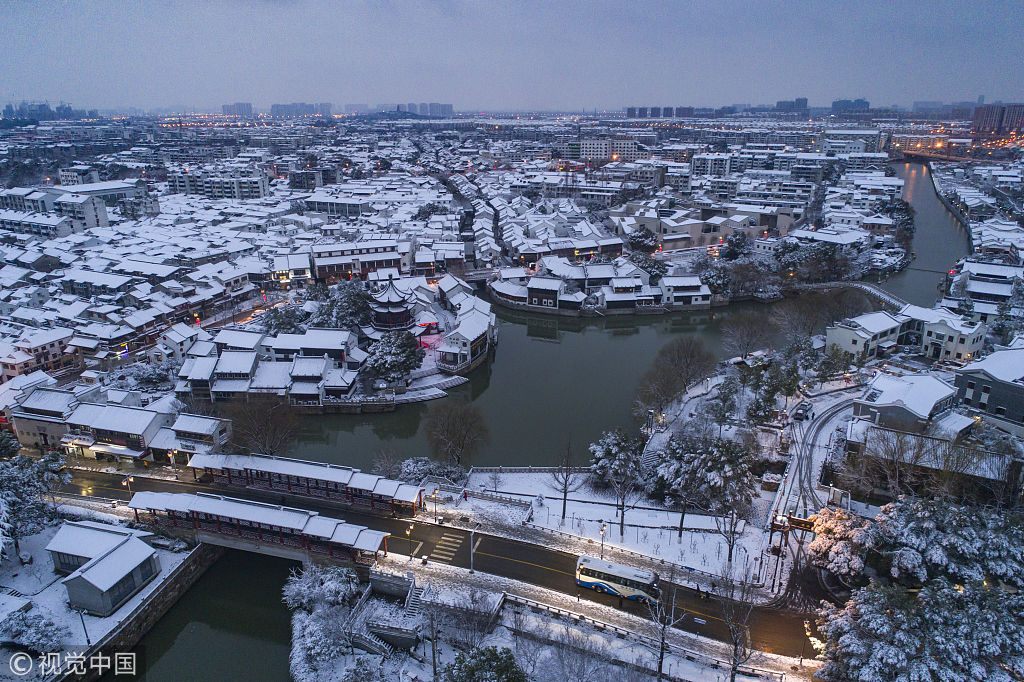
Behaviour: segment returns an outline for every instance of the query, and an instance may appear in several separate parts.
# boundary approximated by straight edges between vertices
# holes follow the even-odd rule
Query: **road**
[[[478,571],[528,583],[610,606],[641,616],[647,616],[646,607],[626,600],[620,607],[616,598],[576,587],[574,577],[577,555],[549,547],[477,532],[475,536],[476,546],[474,568]],[[470,564],[470,532],[462,529],[416,521],[410,535],[411,543],[405,538],[410,519],[387,517],[316,499],[292,497],[285,503],[351,522],[392,533],[388,546],[392,552],[417,556],[428,555],[428,560],[465,568]],[[796,657],[805,652],[804,615],[766,607],[755,609],[750,624],[751,641],[759,650]],[[679,626],[684,630],[726,641],[728,632],[719,604],[713,599],[703,599],[693,590],[681,587],[676,591],[676,606],[690,616]],[[187,480],[177,481],[135,476],[132,485],[133,491],[179,492],[184,493],[207,492],[278,504],[282,504],[282,495],[250,489],[231,488]],[[74,470],[72,482],[62,488],[61,492],[127,501],[131,495],[121,484],[124,474]],[[673,594],[673,588],[663,580],[663,594]],[[704,620],[707,624],[698,624],[693,618]]]

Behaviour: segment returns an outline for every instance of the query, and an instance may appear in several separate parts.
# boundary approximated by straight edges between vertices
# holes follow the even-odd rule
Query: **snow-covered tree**
[[[493,647],[474,648],[468,653],[460,652],[453,663],[446,668],[443,678],[445,682],[528,682],[528,678],[516,661],[512,651],[507,648],[498,649]]]
[[[349,603],[359,591],[358,578],[351,569],[337,566],[323,566],[316,564],[310,564],[300,570],[293,570],[289,576],[283,589],[283,600],[290,609],[300,609],[312,611],[319,606],[326,605],[336,606]]]
[[[299,305],[281,305],[270,308],[258,318],[258,324],[265,333],[275,336],[281,334],[296,334],[305,332],[305,322],[309,316]]]
[[[51,469],[51,465],[22,455],[17,456],[8,461],[0,463],[0,499],[7,513],[5,538],[12,541],[15,554],[20,554],[20,539],[40,531],[53,518],[54,510],[46,501],[45,496],[51,489],[54,473]]]
[[[17,455],[21,448],[21,444],[13,434],[7,431],[0,431],[0,460],[7,460]]]
[[[55,622],[44,612],[37,607],[27,611],[12,611],[0,624],[0,629],[5,639],[12,641],[31,651],[40,652],[58,651],[62,649],[65,641],[71,636],[70,628]]]
[[[815,676],[827,682],[848,682],[883,679],[889,682],[915,682],[937,680],[996,680],[1009,682],[1024,677],[1024,596],[981,583],[957,584],[943,577],[930,582],[915,594],[898,585],[873,584],[856,590],[843,608],[826,603],[820,614],[819,626],[827,638],[823,655],[825,664]]]
[[[647,254],[651,253],[658,248],[658,238],[652,231],[644,227],[633,231],[627,237],[627,242],[631,250]]]
[[[330,290],[329,295],[310,316],[306,322],[308,327],[318,327],[348,329],[352,329],[367,325],[370,321],[372,311],[370,306],[371,296],[360,279],[355,279],[343,281]]]
[[[668,272],[668,266],[662,261],[656,259],[645,253],[635,251],[629,255],[630,262],[649,274],[651,284],[655,284]]]
[[[601,485],[608,487],[614,492],[619,513],[620,536],[624,534],[624,518],[627,509],[643,489],[643,473],[641,465],[644,443],[638,436],[630,435],[620,429],[605,432],[599,440],[588,447],[592,455],[591,472],[594,479]]]
[[[866,550],[873,545],[872,535],[869,529],[869,522],[845,510],[826,507],[810,517],[814,525],[815,538],[808,547],[808,554],[813,564],[831,572],[849,584],[859,582],[864,575]]]
[[[425,356],[425,351],[414,336],[407,331],[394,331],[383,334],[380,340],[372,344],[368,350],[369,356],[364,364],[364,369],[373,377],[392,383],[403,380],[414,370],[420,367]]]
[[[154,389],[174,382],[181,364],[180,360],[170,358],[164,361],[152,363],[146,362],[134,363],[122,366],[111,372],[109,382],[112,387],[124,390],[133,390],[141,388],[150,388]]]
[[[715,261],[707,264],[706,268],[699,272],[700,281],[707,286],[713,294],[723,294],[728,293],[731,283],[731,275],[729,270],[725,265],[720,262]]]
[[[757,480],[752,468],[755,461],[755,454],[736,441],[718,438],[705,439],[672,437],[658,456],[656,467],[656,477],[661,480],[666,496],[683,507],[684,515],[688,506],[719,512],[730,510],[745,510],[752,502]]]

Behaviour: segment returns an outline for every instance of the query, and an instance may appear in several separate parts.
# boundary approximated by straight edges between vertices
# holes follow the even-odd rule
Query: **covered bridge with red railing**
[[[398,514],[415,514],[423,505],[423,488],[344,466],[260,454],[242,455],[208,453],[194,455],[189,462],[189,467],[196,471],[201,470],[211,475],[215,483],[281,492],[330,500]]]

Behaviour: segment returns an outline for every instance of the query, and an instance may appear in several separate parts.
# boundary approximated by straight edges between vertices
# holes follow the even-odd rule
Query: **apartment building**
[[[175,193],[199,195],[211,199],[257,199],[267,196],[270,190],[268,180],[262,172],[255,170],[247,171],[210,171],[202,169],[179,169],[168,174],[168,184],[170,192]]]

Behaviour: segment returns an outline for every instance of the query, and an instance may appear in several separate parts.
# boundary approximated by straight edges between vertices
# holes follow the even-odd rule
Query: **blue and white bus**
[[[577,585],[623,598],[645,602],[656,603],[659,599],[658,575],[653,572],[634,568],[587,556],[581,556],[577,562],[575,581]]]

